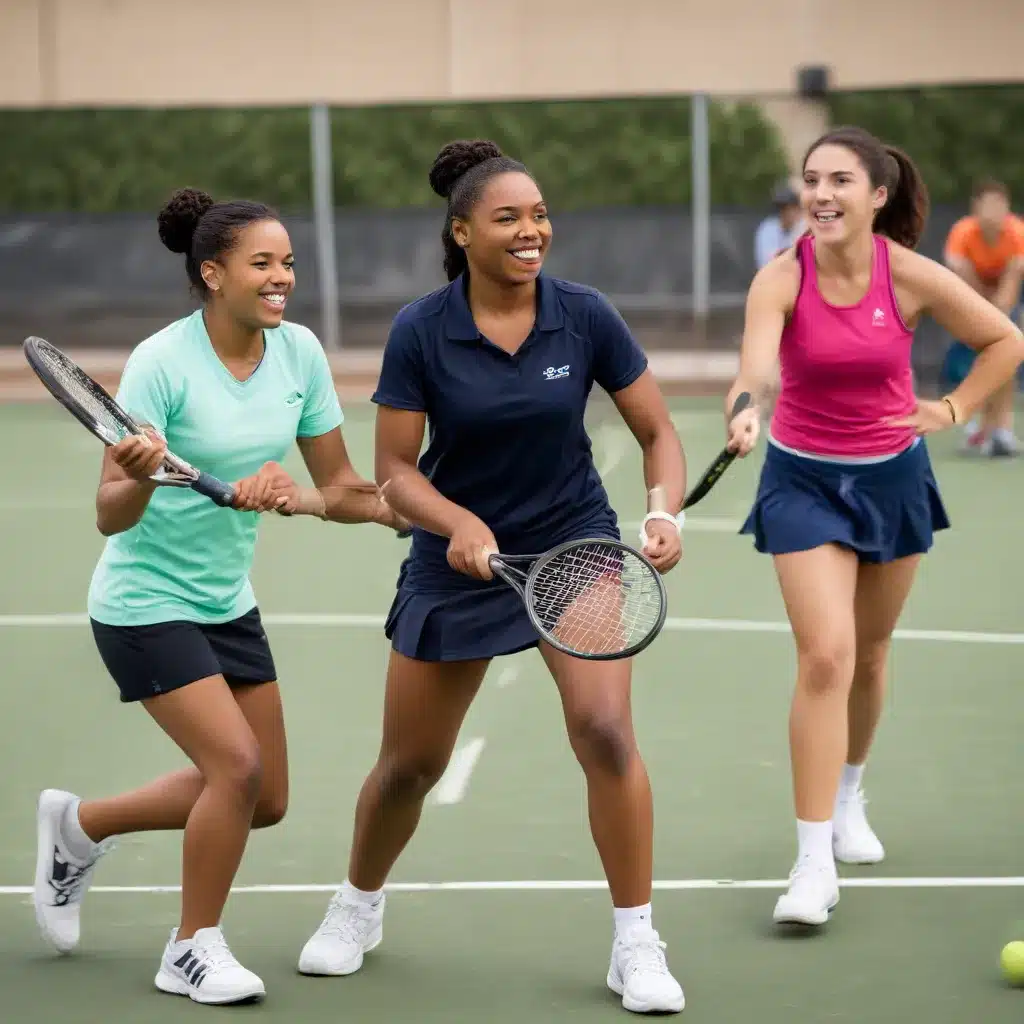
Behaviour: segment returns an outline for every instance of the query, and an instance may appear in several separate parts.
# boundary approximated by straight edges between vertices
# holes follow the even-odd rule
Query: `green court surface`
[[[493,1022],[504,1024],[627,1019],[604,984],[611,934],[609,902],[588,830],[582,778],[564,737],[556,694],[534,651],[496,662],[466,724],[455,760],[394,874],[384,942],[357,976],[303,979],[295,967],[301,945],[319,922],[329,893],[344,876],[355,796],[377,750],[386,644],[381,627],[405,545],[381,529],[266,518],[253,576],[285,688],[293,800],[283,825],[254,835],[224,922],[233,950],[268,984],[268,999],[258,1006],[219,1012],[161,995],[151,985],[168,929],[176,922],[178,881],[179,835],[128,836],[101,866],[85,909],[83,942],[76,956],[56,959],[38,938],[28,896],[34,865],[34,805],[39,789],[54,785],[92,796],[130,787],[182,760],[139,708],[121,706],[92,644],[83,612],[87,582],[102,542],[94,527],[92,505],[99,464],[97,444],[62,411],[50,404],[0,407],[6,466],[0,516],[6,541],[0,617],[4,678],[0,691],[0,988],[3,1020],[174,1021],[232,1012],[270,1021]],[[892,694],[865,785],[888,859],[873,869],[845,869],[841,904],[828,928],[808,938],[775,933],[769,916],[794,854],[786,730],[794,657],[771,567],[736,530],[754,491],[759,458],[738,464],[692,516],[683,564],[669,576],[670,620],[665,632],[635,664],[635,717],[656,798],[655,921],[689,1001],[682,1018],[700,1022],[906,1022],[999,1024],[1023,1019],[1024,992],[1009,989],[998,975],[998,951],[1009,938],[1024,938],[1024,688],[1021,681],[1024,463],[963,460],[951,435],[930,444],[953,524],[924,564],[894,649]],[[595,455],[622,521],[634,524],[644,507],[639,452],[605,406],[592,412]],[[674,401],[694,480],[722,443],[718,401]],[[349,407],[345,434],[358,467],[372,472],[372,407]]]

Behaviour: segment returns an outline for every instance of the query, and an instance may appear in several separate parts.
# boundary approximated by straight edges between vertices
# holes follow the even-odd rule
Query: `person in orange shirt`
[[[1021,287],[1024,276],[1024,220],[1011,213],[1009,189],[1000,182],[989,180],[980,183],[973,191],[971,214],[960,219],[952,228],[946,242],[945,261],[950,268],[1016,322],[1022,322]],[[967,425],[967,450],[993,456],[1016,455],[1020,446],[1013,432],[1014,402],[1017,380],[1013,380],[991,398],[977,418]],[[954,375],[953,366],[965,372],[975,354],[956,340],[946,358],[947,374]]]

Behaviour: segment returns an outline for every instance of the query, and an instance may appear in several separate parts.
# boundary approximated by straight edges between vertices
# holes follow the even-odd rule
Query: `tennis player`
[[[116,399],[152,428],[147,441],[131,436],[106,451],[96,500],[98,529],[108,538],[89,588],[88,607],[97,648],[124,702],[139,702],[193,764],[126,794],[84,802],[70,792],[46,789],[39,798],[35,909],[42,934],[58,951],[69,952],[79,944],[81,904],[98,861],[118,834],[184,829],[181,917],[165,948],[156,987],[204,1003],[231,1003],[264,995],[264,982],[234,959],[220,929],[222,911],[251,829],[276,825],[286,813],[288,782],[285,735],[275,665],[249,579],[260,512],[270,509],[346,522],[374,521],[398,528],[404,524],[379,498],[376,485],[360,479],[350,464],[340,429],[342,415],[328,362],[314,334],[282,318],[295,281],[289,235],[269,207],[249,202],[214,203],[206,193],[185,189],[174,194],[159,215],[159,236],[172,252],[185,254],[186,271],[202,307],[139,344],[127,361]],[[193,464],[236,484],[236,509],[221,508],[187,488],[161,487],[154,479],[167,446]],[[317,488],[299,488],[277,464],[295,439]]]
[[[585,405],[594,383],[608,392],[641,447],[647,487],[663,486],[669,512],[647,522],[650,558],[662,573],[674,567],[681,555],[678,514],[685,493],[684,454],[645,355],[614,308],[599,292],[540,273],[553,234],[544,199],[529,172],[490,142],[453,142],[442,149],[429,175],[433,189],[449,202],[442,237],[448,285],[401,310],[392,327],[374,400],[378,405],[376,471],[390,504],[414,524],[411,552],[402,567],[385,630],[393,645],[387,676],[381,751],[359,795],[347,881],[330,902],[324,921],[300,954],[299,969],[307,974],[344,975],[356,971],[381,938],[385,880],[416,828],[425,796],[444,773],[462,722],[492,659],[539,645],[518,593],[491,576],[486,553],[540,553],[572,538],[619,537],[617,520],[594,464],[584,422]],[[634,1011],[680,1011],[684,992],[670,973],[651,915],[652,797],[630,718],[630,661],[583,661],[541,644],[540,652],[561,697],[569,740],[586,776],[591,828],[609,882],[614,910],[614,937],[607,984]],[[416,464],[428,420],[430,445]]]
[[[884,848],[866,819],[861,777],[883,705],[890,640],[922,555],[932,547],[934,532],[949,527],[923,437],[965,421],[1011,378],[1024,357],[1024,338],[1007,317],[950,270],[914,252],[927,220],[927,191],[910,157],[859,128],[830,131],[811,146],[804,161],[802,203],[811,234],[756,275],[749,292],[739,374],[727,400],[744,390],[762,396],[780,359],[781,383],[756,499],[742,532],[752,534],[758,551],[771,553],[796,642],[799,668],[789,721],[798,851],[787,892],[777,899],[775,921],[822,925],[839,899],[836,862],[873,863],[883,860]],[[954,392],[936,401],[918,399],[913,392],[911,362],[912,331],[926,313],[980,353],[970,373]],[[760,429],[757,405],[737,416],[728,429],[730,447],[743,456],[753,450]]]

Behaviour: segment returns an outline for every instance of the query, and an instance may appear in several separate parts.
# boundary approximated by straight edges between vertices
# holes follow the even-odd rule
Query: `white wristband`
[[[659,511],[653,511],[646,514],[641,524],[639,534],[641,543],[645,545],[649,538],[646,531],[647,523],[653,520],[661,520],[669,522],[676,526],[677,531],[681,533],[685,520],[685,511],[680,511],[678,515],[674,516],[667,512]]]

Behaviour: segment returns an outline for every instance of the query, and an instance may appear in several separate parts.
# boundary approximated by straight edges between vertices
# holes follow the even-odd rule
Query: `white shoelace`
[[[373,908],[367,905],[354,903],[346,900],[342,894],[336,894],[330,901],[327,912],[319,929],[322,934],[336,936],[346,941],[358,944],[362,941],[361,930],[368,921]]]
[[[656,932],[648,935],[627,934],[621,942],[622,949],[630,951],[623,974],[630,975],[638,973],[668,974],[668,968],[665,953],[666,943],[661,941]]]
[[[194,952],[208,967],[213,969],[222,968],[236,968],[241,966],[230,950],[224,938],[220,936],[219,938],[209,940],[203,944],[193,946]]]

